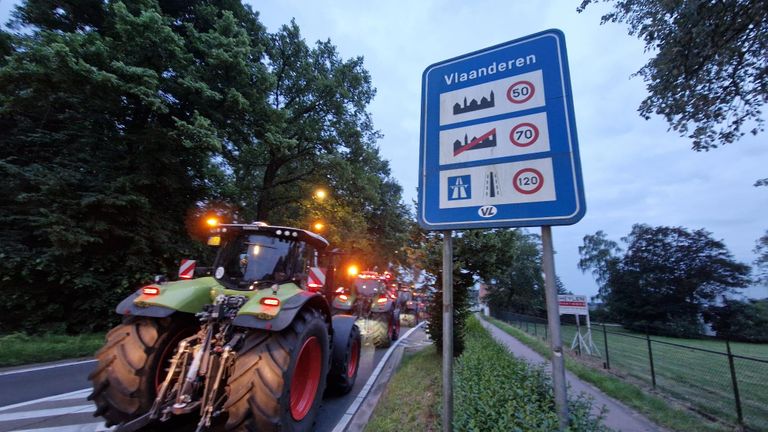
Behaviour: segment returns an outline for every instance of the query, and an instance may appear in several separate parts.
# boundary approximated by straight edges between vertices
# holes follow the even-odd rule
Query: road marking
[[[0,422],[5,421],[30,419],[31,418],[39,418],[86,412],[95,410],[94,404],[90,403],[89,404],[59,408],[55,408],[39,410],[16,412],[4,414],[0,414]]]
[[[24,369],[8,371],[4,372],[0,372],[0,376],[3,376],[17,374],[31,372],[56,368],[72,366],[81,364],[97,362],[96,358],[91,360],[88,360],[51,365],[41,366]]]
[[[91,391],[91,388],[86,388],[71,392],[57,395],[50,396],[38,399],[23,402],[11,405],[0,407],[0,411],[4,411],[16,408],[34,404],[42,402],[71,399],[75,399],[86,396],[87,393]]]
[[[104,422],[98,422],[96,423],[80,424],[61,426],[43,428],[31,429],[17,430],[14,432],[93,432],[99,430],[105,430],[99,428],[104,426]]]
[[[341,419],[336,425],[332,431],[333,432],[343,432],[365,399],[382,370],[388,359],[401,342],[407,339],[414,331],[422,326],[425,322],[421,322],[410,330],[402,337],[397,340],[387,351],[379,362],[362,389],[358,394]]]

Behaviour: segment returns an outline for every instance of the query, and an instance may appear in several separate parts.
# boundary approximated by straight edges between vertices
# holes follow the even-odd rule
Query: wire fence
[[[589,334],[583,320],[578,332],[575,324],[561,323],[561,335],[564,348],[570,349],[588,363],[611,370],[619,375],[643,382],[676,399],[686,402],[705,417],[739,425],[749,431],[768,431],[768,344],[752,344],[713,339],[689,339],[655,336],[625,330],[620,326],[608,324],[592,324]],[[502,311],[491,311],[492,316],[508,323],[542,340],[549,340],[546,319]],[[586,343],[577,344],[579,332]]]

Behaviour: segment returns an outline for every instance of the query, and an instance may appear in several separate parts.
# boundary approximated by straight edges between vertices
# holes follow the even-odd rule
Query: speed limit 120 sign
[[[423,75],[420,150],[420,177],[418,219],[423,228],[433,230],[574,224],[584,216],[585,207],[572,98],[564,36],[559,30],[550,30],[437,63],[427,68]]]

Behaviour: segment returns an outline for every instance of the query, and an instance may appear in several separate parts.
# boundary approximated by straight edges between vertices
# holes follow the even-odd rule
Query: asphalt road
[[[106,430],[101,420],[92,416],[94,409],[93,404],[85,399],[91,391],[87,377],[96,364],[92,359],[75,363],[47,365],[41,368],[23,369],[0,372],[0,432],[20,431],[29,432],[78,432]],[[357,381],[352,391],[345,396],[325,397],[318,416],[316,431],[331,432],[364,386],[386,351],[366,345],[362,349]],[[419,329],[408,339],[423,338],[423,330]],[[403,328],[401,335],[409,329]]]

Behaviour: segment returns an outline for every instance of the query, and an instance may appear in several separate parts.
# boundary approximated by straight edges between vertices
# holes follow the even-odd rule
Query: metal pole
[[[605,324],[603,322],[602,326],[604,334],[604,338],[605,356],[606,359],[605,366],[606,369],[610,369],[610,361],[609,356],[608,343],[607,332]]]
[[[576,320],[577,342],[577,352],[580,357],[582,354],[582,340],[580,330],[580,316],[577,312],[575,315]]]
[[[743,426],[744,424],[743,419],[743,415],[739,392],[737,379],[734,362],[733,355],[731,351],[729,340],[726,340],[726,345],[729,365],[731,376],[734,395],[737,413],[738,423]]]
[[[541,226],[543,250],[542,262],[545,279],[545,291],[550,340],[550,345],[552,352],[552,375],[556,408],[558,414],[560,430],[565,431],[568,426],[569,418],[567,402],[565,373],[560,324],[559,304],[557,298],[557,290],[555,280],[554,254],[552,242],[551,226]]]
[[[656,387],[656,380],[654,363],[652,349],[652,345],[648,330],[646,330],[646,336],[648,349],[650,368],[652,381],[652,385],[655,390]]]
[[[453,265],[452,242],[452,230],[443,231],[443,267],[442,271],[443,283],[443,351],[442,355],[443,389],[443,399],[442,428],[443,432],[452,432],[453,408],[453,391],[452,372],[453,350],[453,283],[452,279]]]

